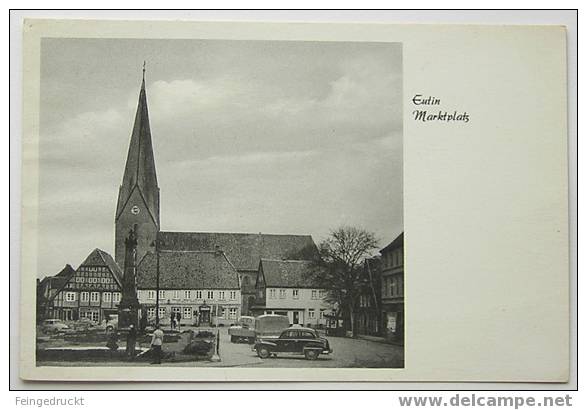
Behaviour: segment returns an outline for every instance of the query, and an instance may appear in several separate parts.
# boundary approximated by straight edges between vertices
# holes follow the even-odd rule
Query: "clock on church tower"
[[[153,250],[151,245],[155,239],[160,226],[159,219],[159,190],[156,173],[153,149],[151,137],[144,74],[141,86],[136,114],[129,145],[122,183],[120,187],[115,218],[115,259],[119,266],[124,266],[125,250],[125,239],[131,229],[136,226],[137,245],[136,250],[136,257],[139,262],[147,252]]]

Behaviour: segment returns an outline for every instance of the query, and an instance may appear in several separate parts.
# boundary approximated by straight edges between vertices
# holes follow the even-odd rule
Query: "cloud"
[[[153,46],[152,55],[166,54],[153,70],[160,76],[147,83],[147,96],[158,178],[161,191],[162,227],[169,230],[232,231],[312,234],[318,239],[340,223],[359,224],[388,239],[402,224],[401,62],[395,45],[293,43],[289,44],[208,42],[210,58],[203,65],[191,42],[175,47],[173,42]],[[84,62],[66,45],[43,57],[52,60],[49,80],[52,97],[59,97],[59,104],[51,104],[51,98],[42,98],[40,143],[40,219],[41,265],[57,270],[67,262],[75,263],[96,246],[112,251],[114,209],[125,161],[139,93],[136,77],[125,81],[117,73],[83,69]],[[79,43],[77,50],[107,59],[116,54],[120,62],[138,48],[114,40],[107,48]],[[81,71],[98,74],[108,89],[67,67],[70,60],[76,61]],[[67,98],[60,94],[67,89]]]

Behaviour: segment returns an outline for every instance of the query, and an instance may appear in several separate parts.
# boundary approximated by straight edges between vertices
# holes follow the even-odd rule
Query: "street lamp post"
[[[153,244],[155,248],[156,258],[156,313],[155,311],[156,317],[156,325],[159,325],[160,321],[159,309],[160,299],[160,246],[159,231],[157,231],[155,240]]]

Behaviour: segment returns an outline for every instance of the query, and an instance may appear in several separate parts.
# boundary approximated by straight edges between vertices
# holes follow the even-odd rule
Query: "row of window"
[[[359,300],[359,306],[362,307],[370,307],[371,305],[371,297],[363,294],[364,295],[360,295]]]
[[[308,318],[311,319],[315,319],[315,309],[308,309]],[[325,309],[320,309],[319,312],[319,319],[324,319],[325,311]]]
[[[114,280],[110,277],[87,277],[77,276],[74,278],[74,282],[79,283],[100,283],[105,284],[114,283]]]
[[[166,307],[159,307],[159,317],[161,318],[165,317],[169,314],[174,313],[175,315],[180,314],[182,319],[191,319],[196,315],[197,310],[190,307],[172,307],[170,312],[167,311]],[[235,308],[229,308],[219,307],[218,313],[218,317],[229,319],[236,319],[238,310]],[[149,318],[155,318],[156,314],[156,307],[149,307],[147,310],[147,314]]]
[[[290,289],[269,289],[269,299],[277,299],[277,291],[279,291],[279,299],[284,299],[288,298],[289,291]],[[326,292],[323,290],[317,290],[313,289],[311,292],[311,299],[315,300],[322,299],[326,296]],[[300,299],[300,289],[291,289],[291,298],[294,299]]]
[[[216,291],[210,290],[206,291],[196,290],[197,291],[185,290],[181,291],[177,290],[168,291],[164,290],[159,290],[159,299],[164,299],[168,298],[173,299],[192,299],[192,295],[198,300],[227,300],[237,300],[237,291]],[[143,292],[146,292],[146,298],[152,300],[156,299],[156,290],[147,290],[147,291],[139,291],[139,298],[141,298]]]
[[[104,274],[105,273],[110,273],[109,269],[107,267],[97,266],[92,267],[90,266],[84,266],[79,269],[77,273],[79,274],[98,273]]]
[[[120,302],[121,296],[121,292],[104,292],[102,293],[98,292],[80,292],[79,297],[81,302],[100,302],[100,295],[102,295],[102,302],[113,302],[115,303]],[[65,300],[68,302],[74,302],[77,300],[78,294],[77,292],[65,292]]]

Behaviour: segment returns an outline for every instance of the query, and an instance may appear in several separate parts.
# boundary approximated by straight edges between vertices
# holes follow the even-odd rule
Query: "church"
[[[49,317],[71,320],[86,318],[96,322],[107,320],[125,306],[124,283],[137,290],[132,298],[148,321],[153,322],[158,318],[162,324],[169,324],[172,314],[181,316],[181,322],[208,326],[228,326],[241,316],[273,313],[287,315],[292,323],[320,326],[326,323],[324,316],[327,308],[324,289],[316,289],[304,279],[304,269],[319,253],[311,235],[209,232],[170,232],[161,230],[160,211],[160,190],[158,185],[150,126],[144,72],[121,185],[119,189],[115,217],[114,258],[101,249],[94,249],[76,270],[69,268],[67,277],[61,274],[58,288],[52,290],[46,310]],[[133,261],[125,261],[128,251],[127,243],[131,230],[133,237]],[[127,268],[132,265],[135,278],[127,278]]]
[[[318,251],[311,235],[292,235],[255,233],[193,232],[169,232],[161,230],[160,211],[160,189],[158,185],[150,126],[144,72],[139,95],[137,108],[115,214],[115,227],[114,260],[121,269],[125,266],[125,240],[133,228],[136,235],[136,278],[139,304],[150,320],[157,315],[163,323],[169,320],[171,313],[180,314],[187,322],[197,318],[200,323],[217,325],[233,323],[239,316],[249,314],[255,299],[255,285],[261,260],[294,261],[312,260]],[[157,271],[159,275],[159,311],[155,312],[156,307]]]

